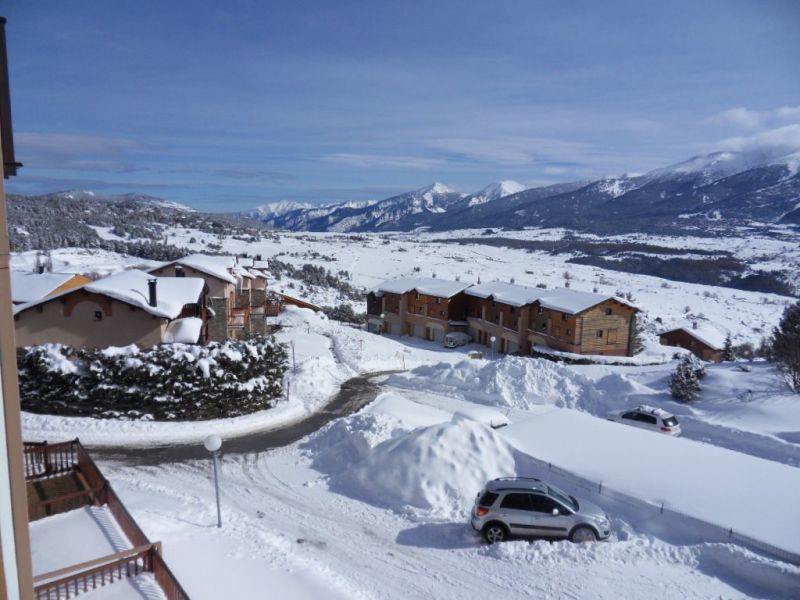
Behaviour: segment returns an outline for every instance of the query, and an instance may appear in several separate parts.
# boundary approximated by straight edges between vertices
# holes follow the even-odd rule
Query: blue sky
[[[26,165],[8,185],[8,192],[37,193],[79,188],[111,193],[140,192],[180,201],[202,209],[229,211],[283,199],[317,202],[381,198],[440,181],[467,193],[504,178],[532,185],[647,170],[713,150],[767,144],[800,145],[800,2],[504,2],[255,1],[26,1],[5,4],[17,156]]]

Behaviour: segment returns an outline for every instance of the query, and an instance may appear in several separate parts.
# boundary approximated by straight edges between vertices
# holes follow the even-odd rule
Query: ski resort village
[[[163,6],[85,1],[63,8],[23,2],[0,21],[0,128],[4,177],[0,183],[0,600],[479,599],[800,599],[800,111],[796,72],[798,12],[787,3],[741,3],[665,10],[577,7],[522,3],[369,4],[325,3],[177,3]]]

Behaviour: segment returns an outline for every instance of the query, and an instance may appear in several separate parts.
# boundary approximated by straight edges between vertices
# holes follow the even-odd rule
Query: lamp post
[[[495,348],[496,336],[491,336],[490,338],[492,353],[492,359],[496,358],[495,357]]]
[[[204,444],[205,448],[212,454],[214,478],[217,510],[217,527],[221,528],[221,517],[220,500],[218,474],[218,456],[222,443],[220,436],[215,434],[212,434],[205,439]]]

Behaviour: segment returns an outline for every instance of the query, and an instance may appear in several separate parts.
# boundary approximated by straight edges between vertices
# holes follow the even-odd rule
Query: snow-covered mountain
[[[467,197],[468,202],[468,206],[474,206],[495,201],[501,198],[524,191],[527,187],[515,181],[507,180],[502,180],[491,184],[479,191]]]
[[[259,217],[268,218],[282,215],[295,210],[305,209],[314,207],[314,205],[307,203],[284,200],[265,204],[256,207],[250,214],[254,217]]]

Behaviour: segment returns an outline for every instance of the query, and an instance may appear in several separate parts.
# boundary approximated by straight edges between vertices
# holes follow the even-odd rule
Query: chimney
[[[698,327],[697,321],[693,321],[692,323],[692,327],[695,331]]]
[[[257,261],[262,261],[262,256],[261,254],[257,254],[255,257]]]
[[[149,300],[148,302],[150,306],[155,307],[157,306],[157,279],[148,279],[149,296]]]
[[[183,267],[179,265],[175,265],[175,277],[185,277],[185,273]]]

